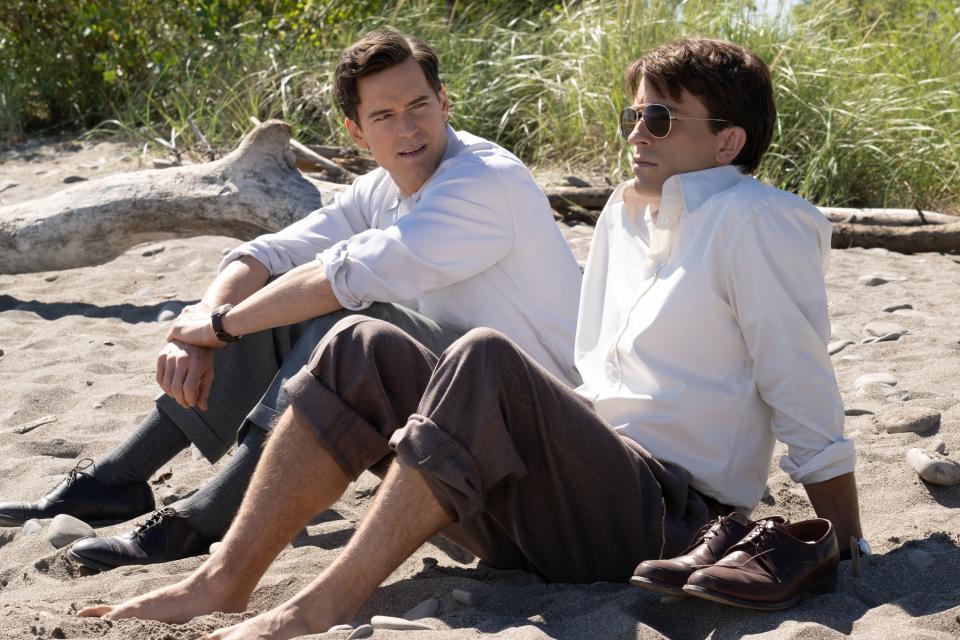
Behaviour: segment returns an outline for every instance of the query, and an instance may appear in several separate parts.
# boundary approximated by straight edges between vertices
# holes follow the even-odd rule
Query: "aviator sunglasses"
[[[625,107],[620,113],[619,121],[621,135],[627,140],[641,119],[648,132],[654,137],[660,139],[665,138],[671,130],[673,120],[696,120],[725,122],[730,125],[734,124],[728,120],[716,118],[705,118],[673,116],[667,106],[659,104],[652,103],[644,105],[640,111],[633,107]]]

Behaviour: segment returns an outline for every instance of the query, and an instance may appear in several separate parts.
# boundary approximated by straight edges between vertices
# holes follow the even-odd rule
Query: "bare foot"
[[[326,629],[311,629],[299,615],[295,607],[282,606],[230,627],[218,630],[205,637],[204,640],[284,640],[310,634],[325,631]]]
[[[171,623],[184,623],[198,616],[214,612],[241,612],[246,609],[247,599],[232,598],[220,590],[212,588],[206,583],[191,577],[177,583],[128,600],[118,605],[101,605],[85,608],[77,613],[77,617],[99,617],[111,620],[126,618],[148,619]]]

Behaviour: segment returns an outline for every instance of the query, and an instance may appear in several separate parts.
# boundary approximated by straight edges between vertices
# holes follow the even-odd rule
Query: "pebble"
[[[53,282],[57,280],[59,276],[56,274],[52,274],[47,276],[43,279],[47,282]]]
[[[22,527],[21,533],[25,536],[37,534],[42,530],[42,526],[40,522],[36,519],[30,519],[25,522]]]
[[[878,417],[879,423],[887,433],[901,433],[910,432],[921,433],[931,430],[940,424],[941,416],[940,412],[929,408],[919,407],[896,407],[884,411]]]
[[[183,307],[180,303],[174,302],[166,302],[161,308],[160,312],[158,313],[157,320],[161,322],[174,319],[179,315]]]
[[[350,631],[354,629],[353,625],[347,624],[340,624],[329,628],[326,632]]]
[[[215,553],[220,547],[222,543],[220,541],[216,541],[218,542],[215,542],[210,545],[208,550],[211,555]]]
[[[159,254],[165,250],[165,245],[153,245],[144,250],[141,254],[144,257],[150,257]]]
[[[933,484],[945,486],[952,486],[960,484],[960,463],[948,458],[943,454],[924,450],[919,448],[910,448],[906,454],[906,461],[922,479]]]
[[[875,273],[860,277],[858,280],[859,284],[867,286],[878,286],[890,282],[901,282],[906,281],[906,278],[898,276],[880,273]]]
[[[853,417],[856,416],[869,415],[873,415],[874,412],[866,409],[854,408],[849,408],[844,411],[845,416],[849,416]]]
[[[927,448],[927,450],[937,453],[944,454],[946,453],[946,443],[941,439],[935,439]]]
[[[70,175],[63,178],[62,182],[65,184],[70,184],[80,182],[87,181],[88,179],[84,177],[76,175]]]
[[[4,354],[5,353],[3,349],[0,349],[0,356],[1,358]]]
[[[874,336],[881,336],[892,333],[906,334],[909,331],[904,327],[896,323],[884,321],[870,322],[864,327],[864,331],[867,335]]]
[[[913,305],[909,303],[895,303],[890,305],[883,307],[882,311],[890,313],[899,310],[913,310]]]
[[[453,599],[462,604],[468,606],[473,606],[475,603],[475,598],[473,593],[459,589],[455,589],[450,593]]]
[[[589,182],[583,179],[576,176],[566,176],[565,179],[566,184],[573,187],[582,188],[588,188],[592,186]]]
[[[348,635],[346,640],[360,640],[372,636],[374,632],[374,628],[370,624],[365,624],[355,629]]]
[[[18,183],[11,181],[4,181],[0,183],[0,193],[12,188],[18,186]]]
[[[176,502],[181,499],[179,495],[175,493],[170,493],[162,496],[161,501],[164,506],[167,506]]]
[[[114,346],[115,343],[114,342],[110,340],[107,340],[102,343],[105,346]]]
[[[907,558],[910,563],[919,568],[924,570],[928,568],[933,564],[934,560],[930,553],[920,550],[909,550],[907,554]]]
[[[373,616],[371,620],[371,624],[374,629],[407,630],[435,630],[435,628],[427,624],[403,619],[390,616]]]
[[[853,340],[838,340],[828,343],[828,351],[829,355],[834,355],[838,353],[844,349],[848,346],[855,344]]]
[[[96,537],[96,533],[90,525],[72,516],[65,514],[59,514],[52,520],[47,533],[47,538],[51,545],[58,549],[62,548],[77,540],[85,538]]]
[[[883,384],[891,386],[897,385],[897,379],[889,373],[875,373],[871,374],[866,374],[859,377],[854,381],[854,388],[858,390],[869,384]]]
[[[421,602],[403,614],[403,618],[407,620],[418,620],[418,619],[434,617],[439,610],[440,602],[436,598],[431,598]]]
[[[98,401],[92,405],[93,410],[94,409],[100,409],[104,407],[104,403],[102,401]]]
[[[896,332],[889,333],[878,336],[871,336],[866,338],[861,341],[861,344],[869,344],[879,342],[896,341],[906,333]]]

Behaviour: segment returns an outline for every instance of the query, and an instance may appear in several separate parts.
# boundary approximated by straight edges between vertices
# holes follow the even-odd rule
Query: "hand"
[[[200,347],[221,347],[225,344],[216,337],[210,320],[213,309],[202,303],[185,307],[173,324],[167,335],[167,342],[177,341]]]
[[[183,407],[187,409],[197,407],[203,411],[207,411],[207,401],[214,379],[214,371],[213,350],[208,347],[197,346],[176,341],[171,341],[166,344],[157,357],[156,380],[161,389]]]

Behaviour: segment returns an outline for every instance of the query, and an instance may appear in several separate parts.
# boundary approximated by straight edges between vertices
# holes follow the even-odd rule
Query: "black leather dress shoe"
[[[104,483],[84,471],[93,464],[93,460],[83,459],[47,495],[34,502],[0,502],[0,525],[5,527],[20,526],[29,519],[43,519],[52,518],[60,514],[67,514],[94,525],[125,521],[151,511],[155,506],[153,494],[147,482],[116,484]]]
[[[156,512],[147,520],[130,533],[115,537],[81,539],[68,550],[68,556],[75,561],[88,567],[104,571],[120,566],[154,564],[205,554],[213,541],[208,539],[192,528],[187,519],[168,507]]]

